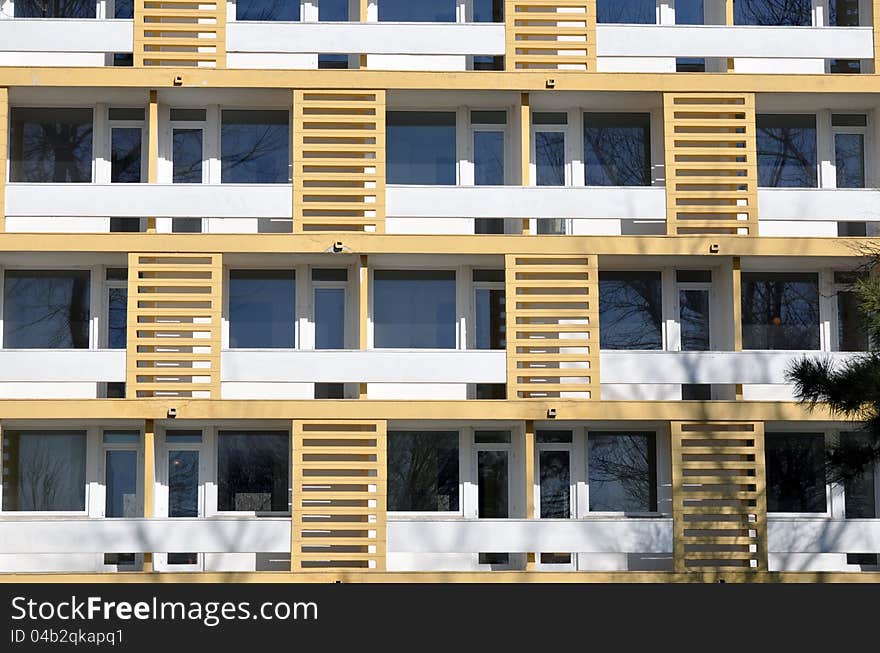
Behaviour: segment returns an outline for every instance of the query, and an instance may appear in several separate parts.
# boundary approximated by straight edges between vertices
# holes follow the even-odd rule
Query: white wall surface
[[[133,20],[99,19],[36,19],[16,18],[12,20],[0,20],[0,50],[11,52],[34,53],[94,53],[133,52]]]

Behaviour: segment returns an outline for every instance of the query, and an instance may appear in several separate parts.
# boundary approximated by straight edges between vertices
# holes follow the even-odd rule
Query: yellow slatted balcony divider
[[[596,0],[505,0],[506,42],[506,70],[559,70],[596,71]]]
[[[672,452],[674,545],[674,564],[676,572],[737,571],[767,571],[767,526],[764,430],[762,422],[671,422]]]
[[[315,231],[368,231],[383,233],[385,229],[385,91],[337,90],[296,90],[294,94],[294,167],[293,175],[294,195],[294,232]]]
[[[226,0],[134,0],[134,66],[185,66],[226,68]]]
[[[386,567],[387,426],[385,421],[310,420],[304,421],[294,420],[293,425],[291,570],[364,569],[384,571]]]
[[[153,397],[187,397],[220,399],[221,302],[222,294],[222,256],[217,254],[166,253],[131,253],[129,259],[126,395],[130,398]]]
[[[0,233],[5,231],[5,193],[7,158],[7,136],[9,128],[9,114],[8,91],[7,87],[0,87]]]
[[[699,234],[723,234],[758,235],[757,168],[755,108],[754,93],[664,93],[664,119],[667,205],[667,234],[672,235]]]
[[[508,399],[557,397],[599,399],[599,339],[597,257],[593,256],[572,256],[550,255],[529,256],[506,254],[506,303],[507,393]]]

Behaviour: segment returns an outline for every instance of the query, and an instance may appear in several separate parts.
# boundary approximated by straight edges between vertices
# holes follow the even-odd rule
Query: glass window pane
[[[844,483],[845,503],[845,518],[868,518],[872,519],[877,517],[876,492],[875,482],[876,474],[876,463],[869,465],[859,474],[852,478],[846,479]],[[875,436],[867,433],[841,433],[842,445],[859,449],[868,448],[873,448]]]
[[[598,433],[590,432],[588,438],[588,463],[590,511],[631,512],[652,512],[657,510],[656,481],[656,456],[655,435],[651,433]]]
[[[349,0],[318,0],[319,21],[340,22],[344,22],[349,21]]]
[[[839,351],[869,351],[869,341],[860,310],[861,300],[857,293],[850,291],[841,291],[837,293],[838,317],[838,337]]]
[[[475,131],[474,136],[474,163],[475,185],[504,185],[504,131]]]
[[[173,444],[202,443],[202,435],[201,431],[195,430],[175,430],[171,431],[167,431],[165,437],[166,444]]]
[[[111,133],[111,183],[138,183],[142,182],[141,169],[141,147],[142,131],[139,127],[132,128],[112,128]]]
[[[507,125],[507,112],[503,110],[474,110],[470,113],[472,125]]]
[[[565,135],[561,132],[552,132],[540,131],[535,133],[536,182],[538,186],[565,186]]]
[[[473,0],[473,22],[504,22],[504,0]]]
[[[140,431],[105,431],[103,434],[103,442],[106,444],[139,444],[140,440]]]
[[[96,0],[16,0],[14,4],[14,17],[31,18],[96,18]]]
[[[52,183],[66,182],[73,183],[88,183],[92,181],[93,116],[92,109],[73,108],[12,108],[10,112],[10,182]]]
[[[315,293],[315,349],[345,349],[345,290],[341,288],[316,288]]]
[[[859,0],[829,0],[829,25],[834,26],[859,26]]]
[[[105,509],[105,518],[130,518],[140,516],[140,510],[137,499],[137,452],[132,450],[107,450],[105,454],[105,478],[106,486]]]
[[[656,22],[656,0],[596,0],[597,23],[652,24]]]
[[[681,347],[683,351],[705,351],[710,349],[710,325],[709,290],[679,290],[681,337]]]
[[[456,0],[380,0],[378,4],[378,17],[380,22],[386,21],[393,22],[455,22],[456,18],[455,12],[456,8]]]
[[[571,489],[570,466],[570,453],[566,451],[539,451],[540,484],[540,518],[569,518],[571,514]]]
[[[300,21],[300,2],[296,0],[236,0],[236,21]]]
[[[313,281],[342,282],[347,282],[348,278],[348,270],[344,268],[313,268],[311,272]]]
[[[477,451],[478,500],[478,518],[507,518],[509,514],[509,476],[508,461],[509,453],[505,451]]]
[[[747,349],[818,350],[820,345],[819,324],[818,274],[777,273],[742,273],[742,301],[743,347]]]
[[[768,25],[791,26],[810,26],[812,22],[812,0],[735,0],[734,5],[734,25]]]
[[[375,289],[373,302],[374,346],[378,348],[426,348],[453,349],[456,345],[456,283],[454,271],[397,270],[377,270],[374,274]]]
[[[388,432],[388,511],[455,512],[459,510],[459,437],[457,431],[429,432]]]
[[[705,23],[704,14],[704,0],[675,0],[674,6],[675,14],[675,23],[679,25],[701,25]]]
[[[765,439],[767,478],[767,512],[826,512],[826,500],[824,462],[824,435],[820,433],[814,434],[767,434]]]
[[[639,186],[650,185],[651,160],[650,149],[650,114],[600,113],[586,113],[584,117],[585,179],[587,186]]]
[[[85,511],[86,439],[85,431],[6,431],[3,435],[3,449],[2,502],[4,511]]]
[[[289,508],[290,472],[290,443],[289,434],[285,432],[243,432],[221,431],[218,435],[218,511],[287,512]]]
[[[231,270],[230,274],[229,291],[229,339],[231,348],[295,348],[295,276],[293,270]]]
[[[454,185],[456,181],[456,117],[454,112],[411,112],[389,111],[386,118],[387,170],[388,184],[401,184]]]
[[[168,485],[169,504],[168,509],[168,517],[190,518],[199,516],[198,496],[199,482],[199,452],[191,450],[171,450],[169,454]]]
[[[599,301],[600,313],[600,346],[604,349],[630,349],[653,350],[662,349],[662,307],[661,276],[660,272],[600,272],[599,280],[600,284]]]
[[[170,108],[170,120],[173,122],[205,122],[207,117],[206,109],[174,108]]]
[[[108,288],[108,347],[111,349],[125,349],[127,345],[127,288]]]
[[[5,274],[4,295],[3,347],[13,349],[77,349],[89,347],[89,322],[90,272],[86,270],[52,270],[38,271],[6,270]]]
[[[817,187],[817,151],[815,115],[778,114],[778,115],[757,115],[757,144],[759,185],[763,187]]]
[[[203,179],[202,167],[203,163],[203,131],[199,129],[173,129],[173,183],[202,183]]]
[[[837,188],[865,188],[865,136],[861,134],[835,134],[835,153]]]
[[[511,443],[511,433],[507,430],[481,430],[479,431],[475,431],[474,438],[475,443],[480,444],[507,444]]]
[[[571,431],[562,431],[540,430],[536,432],[536,443],[573,443],[573,435]]]
[[[475,292],[476,332],[476,349],[493,349],[497,350],[506,348],[505,313],[505,291],[501,289],[478,288]]]
[[[112,108],[108,109],[109,121],[138,121],[143,122],[145,118],[145,108]],[[118,10],[120,4],[117,0],[115,5]]]
[[[221,183],[285,183],[289,182],[290,146],[290,133],[288,112],[281,110],[223,110],[222,114],[221,137]]]

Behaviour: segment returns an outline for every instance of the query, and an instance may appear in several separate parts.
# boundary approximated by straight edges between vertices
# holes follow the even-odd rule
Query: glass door
[[[536,436],[536,478],[538,485],[537,510],[539,519],[569,519],[575,516],[575,496],[572,471],[573,435],[571,431],[537,431]],[[545,565],[571,565],[573,558],[571,552],[540,552],[540,564]]]
[[[202,431],[176,430],[167,432],[165,438],[166,449],[163,464],[167,491],[166,516],[170,518],[200,518],[204,516],[204,506],[202,489],[203,475]],[[197,552],[168,552],[164,554],[167,571],[196,571],[202,568],[202,556]]]
[[[504,519],[510,517],[510,481],[511,435],[510,431],[476,431],[474,435],[476,463],[477,507],[477,517],[481,519]],[[510,554],[505,552],[480,552],[478,558],[479,564],[507,566],[511,563]]]
[[[105,519],[125,519],[138,518],[143,515],[140,471],[140,443],[141,435],[139,431],[105,431],[102,435],[103,448],[100,463],[100,476],[103,480],[104,488],[104,502],[102,514]],[[104,569],[112,571],[133,570],[141,566],[143,558],[142,553],[126,552],[108,552],[103,554],[99,563]]]
[[[205,109],[171,109],[171,142],[172,182],[176,184],[200,184],[206,182],[207,171],[204,146],[207,115]],[[172,224],[172,231],[176,233],[198,233],[203,230],[201,218],[175,218]]]
[[[566,133],[568,129],[568,117],[566,112],[543,112],[533,114],[532,145],[535,185],[540,186],[569,186],[570,175],[566,147]],[[537,234],[565,234],[565,220],[561,218],[537,220]]]

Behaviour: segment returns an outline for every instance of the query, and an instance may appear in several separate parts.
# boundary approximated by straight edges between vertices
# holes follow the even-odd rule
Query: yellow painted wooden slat
[[[515,0],[505,0],[506,41],[505,56],[507,70],[530,69],[542,69],[557,70],[565,68],[583,71],[596,71],[596,0],[582,0],[533,3],[522,3]],[[583,53],[572,57],[569,52]]]

